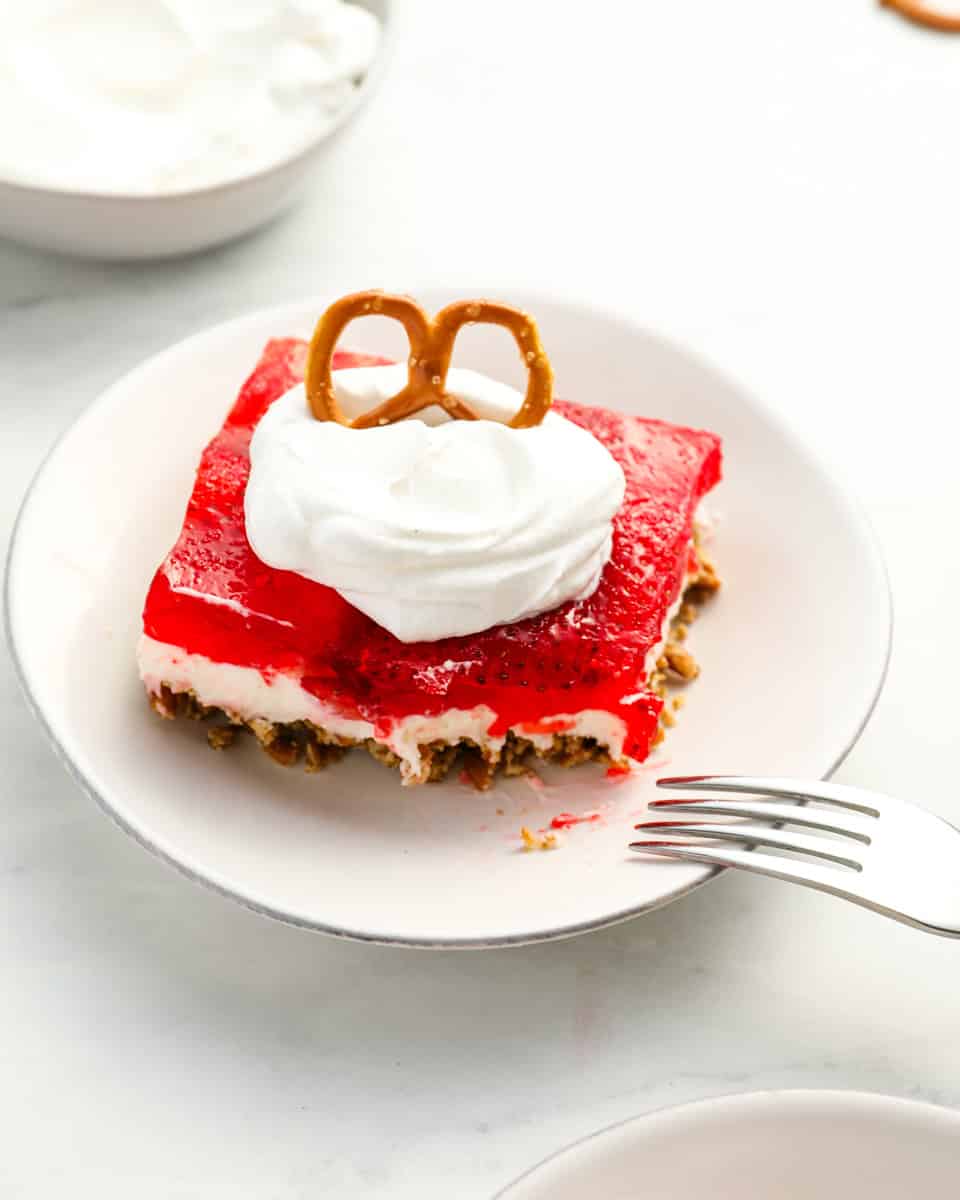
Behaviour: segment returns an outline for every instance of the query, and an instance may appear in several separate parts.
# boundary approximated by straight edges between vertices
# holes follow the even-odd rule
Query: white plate
[[[858,1092],[786,1091],[732,1096],[660,1111],[601,1132],[567,1149],[538,1166],[500,1195],[503,1200],[635,1200],[639,1196],[680,1200],[898,1200],[912,1196],[929,1200],[955,1200],[960,1184],[960,1113],[924,1104]]]
[[[270,335],[308,334],[326,299],[258,313],[191,338],[140,366],[94,403],[51,453],[27,496],[14,537],[7,578],[10,641],[31,703],[77,779],[128,832],[180,869],[256,909],[288,921],[357,938],[422,945],[482,946],[553,938],[616,922],[683,894],[713,874],[703,866],[640,859],[625,848],[660,772],[730,771],[824,776],[842,759],[858,735],[881,687],[888,650],[891,612],[884,568],[868,526],[837,484],[767,409],[694,357],[615,316],[541,297],[510,296],[536,314],[556,370],[559,394],[717,430],[725,438],[727,479],[713,501],[719,520],[714,547],[727,587],[694,629],[691,643],[704,669],[658,760],[624,783],[613,784],[595,767],[549,772],[544,792],[518,780],[481,796],[454,782],[414,790],[399,788],[395,775],[359,754],[317,776],[282,770],[251,745],[214,756],[194,723],[162,723],[148,711],[135,673],[134,652],[142,603],[151,575],[177,535],[198,457]],[[475,328],[465,337],[459,360],[497,376],[517,377],[516,354],[505,332]],[[520,825],[543,826],[558,812],[599,809],[605,820],[571,830],[557,852],[525,854],[517,850]],[[361,350],[396,350],[380,323],[357,324],[349,342]],[[422,302],[434,309],[452,297],[424,292]]]

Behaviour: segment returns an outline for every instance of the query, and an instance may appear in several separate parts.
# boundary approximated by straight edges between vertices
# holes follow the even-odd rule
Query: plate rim
[[[198,342],[266,319],[289,320],[309,307],[319,311],[330,301],[322,295],[255,309],[201,329],[145,357],[103,389],[55,439],[37,467],[25,491],[12,528],[5,562],[3,595],[4,631],[15,675],[28,707],[69,775],[110,820],[155,857],[189,879],[259,915],[298,928],[361,943],[429,950],[477,950],[529,945],[565,939],[608,928],[656,910],[695,891],[724,873],[726,868],[704,866],[700,875],[651,900],[631,905],[608,914],[565,925],[507,934],[458,937],[416,937],[359,929],[319,921],[250,896],[171,855],[113,807],[69,753],[35,697],[18,645],[13,616],[17,556],[23,526],[34,496],[49,469],[70,438],[119,388],[128,386],[141,373]],[[684,358],[735,391],[747,406],[760,414],[826,480],[853,520],[883,585],[877,604],[882,605],[885,633],[883,650],[865,709],[821,779],[830,779],[859,740],[877,705],[887,677],[892,649],[894,610],[889,573],[880,542],[861,503],[811,445],[774,407],[729,373],[680,340],[647,325],[617,307],[562,293],[517,285],[525,306],[584,311],[630,329],[674,355]],[[458,289],[425,281],[416,294],[446,292]],[[484,294],[498,294],[504,287],[480,287]],[[461,294],[478,290],[471,284]]]
[[[765,1101],[794,1103],[814,1100],[827,1103],[859,1104],[861,1109],[911,1111],[948,1119],[960,1132],[960,1110],[925,1100],[856,1088],[828,1088],[801,1087],[797,1088],[763,1088],[745,1092],[726,1092],[685,1102],[666,1104],[610,1124],[576,1139],[552,1152],[527,1169],[493,1196],[491,1200],[512,1200],[522,1185],[529,1183],[539,1173],[569,1154],[573,1154],[602,1139],[624,1132],[630,1127],[656,1124],[683,1113],[694,1113],[717,1109],[734,1110],[738,1107]]]

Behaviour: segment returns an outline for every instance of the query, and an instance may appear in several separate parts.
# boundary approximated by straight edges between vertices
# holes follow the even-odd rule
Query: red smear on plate
[[[602,815],[597,811],[593,811],[578,815],[564,812],[559,814],[552,819],[550,823],[550,828],[557,830],[567,829],[579,824],[599,821]]]

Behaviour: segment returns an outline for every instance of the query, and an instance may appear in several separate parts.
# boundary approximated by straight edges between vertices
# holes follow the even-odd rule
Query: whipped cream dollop
[[[378,21],[364,8],[338,0],[34,0],[4,6],[0,56],[0,175],[22,182],[64,189],[148,194],[218,183],[283,160],[329,128],[374,59],[380,33]]]
[[[301,384],[273,403],[257,426],[250,447],[251,469],[245,496],[246,532],[255,554],[271,567],[290,570],[330,587],[405,643],[469,634],[549,610],[594,592],[612,549],[612,519],[623,501],[625,480],[619,464],[593,435],[551,410],[539,426],[515,430],[500,422],[521,407],[521,393],[475,372],[451,368],[446,388],[487,419],[453,422],[439,407],[388,426],[359,430],[313,419]],[[407,378],[405,365],[349,368],[332,373],[336,397],[347,417],[357,416],[400,390]]]

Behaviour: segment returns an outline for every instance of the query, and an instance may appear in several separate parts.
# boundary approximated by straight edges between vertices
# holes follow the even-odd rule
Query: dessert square
[[[376,759],[398,768],[407,785],[441,779],[459,762],[476,786],[487,786],[497,771],[516,775],[538,757],[567,765],[596,759],[619,771],[645,759],[672,715],[664,708],[663,677],[693,678],[697,666],[682,641],[694,602],[718,586],[715,572],[696,543],[695,516],[699,501],[721,478],[721,443],[714,434],[580,404],[556,400],[552,410],[591,433],[623,468],[625,497],[613,521],[612,551],[593,593],[534,616],[473,633],[434,641],[403,642],[328,587],[294,571],[270,567],[253,552],[246,531],[244,504],[253,432],[271,404],[303,379],[308,345],[292,338],[269,342],[220,429],[203,453],[179,538],[157,571],[146,600],[138,656],[140,672],[154,709],[162,716],[211,717],[210,744],[222,749],[238,730],[250,730],[275,761],[318,770],[353,746],[365,747]],[[332,364],[335,369],[385,364],[380,358],[337,351]]]

